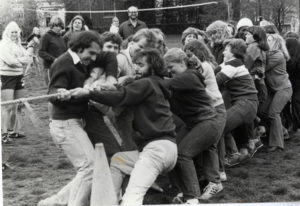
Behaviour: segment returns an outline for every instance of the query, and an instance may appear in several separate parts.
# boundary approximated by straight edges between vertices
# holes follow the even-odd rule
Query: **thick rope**
[[[58,95],[58,93],[54,93],[56,94],[40,95],[42,96],[32,97],[22,98],[8,101],[2,102],[1,101],[1,106],[9,105],[14,104],[19,104],[30,101],[36,100],[47,99],[53,97],[57,97]]]

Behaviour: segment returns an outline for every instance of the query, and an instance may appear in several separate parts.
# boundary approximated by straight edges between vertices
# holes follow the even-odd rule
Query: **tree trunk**
[[[239,0],[232,0],[232,5],[233,13],[232,17],[234,21],[238,21],[240,18],[240,7],[241,1]]]

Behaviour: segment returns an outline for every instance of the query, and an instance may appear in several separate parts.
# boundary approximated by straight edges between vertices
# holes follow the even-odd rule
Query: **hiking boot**
[[[220,174],[220,178],[221,182],[227,181],[227,176],[225,172],[226,171],[220,171],[219,174]]]
[[[223,188],[222,183],[217,183],[209,182],[209,184],[204,188],[204,192],[201,196],[200,199],[204,200],[208,200],[209,199],[215,195],[223,190]]]

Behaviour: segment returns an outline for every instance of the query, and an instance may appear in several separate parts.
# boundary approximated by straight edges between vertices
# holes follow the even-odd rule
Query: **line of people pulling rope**
[[[179,193],[173,198],[173,203],[197,204],[203,199],[209,199],[223,190],[222,182],[227,180],[225,166],[234,166],[250,159],[263,144],[260,138],[264,133],[268,138],[268,152],[276,152],[284,149],[284,139],[288,134],[281,120],[281,112],[292,96],[292,84],[296,91],[297,80],[289,81],[298,73],[294,69],[290,79],[286,69],[287,60],[295,61],[295,51],[291,54],[290,43],[300,51],[299,42],[294,38],[289,38],[285,41],[276,31],[266,33],[268,27],[253,26],[247,19],[242,19],[237,26],[237,38],[233,38],[233,32],[227,22],[216,21],[209,25],[205,32],[194,28],[187,28],[182,35],[182,48],[167,48],[165,44],[165,35],[158,29],[141,29],[124,41],[121,51],[121,37],[117,33],[107,32],[100,35],[93,31],[73,32],[66,47],[62,38],[56,30],[62,29],[62,21],[57,16],[51,20],[51,30],[42,37],[39,54],[43,59],[50,77],[48,94],[57,94],[50,98],[49,108],[50,114],[50,133],[55,144],[62,149],[77,170],[76,176],[56,194],[39,202],[38,206],[63,205],[75,206],[88,205],[91,189],[94,158],[94,145],[98,142],[103,142],[110,167],[115,190],[121,205],[142,205],[145,194],[150,187],[157,187],[154,182],[160,174],[168,174],[171,183]],[[199,170],[208,182],[202,191],[199,185]],[[294,130],[298,128],[297,118],[299,106],[296,102],[293,106],[295,112]],[[117,142],[114,133],[107,123],[107,117],[122,140]],[[125,175],[131,175],[125,191],[121,191]],[[290,65],[297,67],[297,63],[288,61]],[[2,80],[2,86],[9,84]],[[47,51],[54,44],[61,49],[53,47]],[[1,80],[6,76],[1,72]]]

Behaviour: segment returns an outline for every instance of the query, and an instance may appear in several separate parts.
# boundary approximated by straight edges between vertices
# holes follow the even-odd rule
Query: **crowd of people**
[[[213,197],[224,189],[222,182],[227,181],[226,168],[248,162],[264,144],[270,153],[279,152],[284,149],[284,142],[300,129],[300,45],[298,33],[289,32],[282,37],[273,24],[255,26],[249,18],[243,18],[235,25],[219,20],[208,25],[205,31],[190,27],[183,31],[181,40],[182,48],[167,48],[166,37],[159,28],[147,28],[145,23],[137,19],[138,11],[136,7],[129,7],[128,12],[129,20],[119,25],[118,19],[114,18],[110,31],[100,34],[87,28],[83,19],[79,14],[71,20],[69,31],[62,35],[65,23],[58,17],[53,17],[49,23],[50,30],[41,37],[36,27],[28,39],[27,52],[22,46],[20,40],[20,27],[14,22],[9,23],[5,29],[0,44],[1,101],[16,99],[24,96],[23,78],[29,71],[33,64],[37,65],[42,58],[45,81],[49,87],[48,94],[59,94],[48,102],[50,125],[50,133],[55,144],[62,149],[77,171],[76,176],[56,194],[39,202],[39,206],[67,205],[72,206],[88,205],[91,189],[94,160],[94,147],[96,143],[103,142],[110,167],[114,188],[121,205],[142,205],[144,197],[149,188],[158,187],[155,181],[160,174],[167,174],[171,185],[176,189],[177,194],[171,202],[175,204],[195,204]],[[21,137],[17,120],[18,108],[12,105],[2,107],[2,143],[9,143],[11,139]],[[126,190],[122,191],[125,176],[130,176]],[[204,178],[208,183],[204,188],[200,188],[199,180]]]

